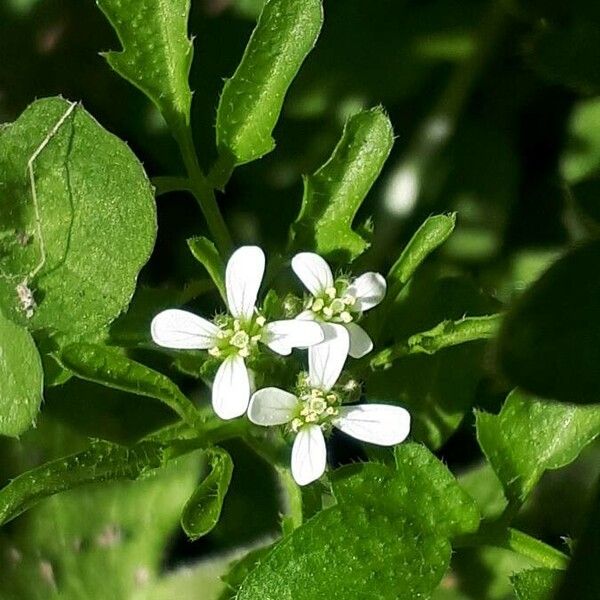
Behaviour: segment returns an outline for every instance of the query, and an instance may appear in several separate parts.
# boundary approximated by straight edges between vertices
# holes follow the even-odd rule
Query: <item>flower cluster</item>
[[[154,343],[164,347],[178,349],[203,349],[221,362],[212,386],[212,404],[216,414],[224,420],[242,416],[247,410],[250,421],[261,426],[286,426],[295,437],[292,452],[292,473],[298,484],[305,485],[319,478],[326,468],[325,434],[334,427],[360,440],[381,445],[395,445],[407,438],[411,417],[404,408],[382,404],[345,405],[354,395],[357,384],[351,381],[345,385],[338,383],[348,355],[358,359],[371,351],[373,344],[367,333],[356,323],[363,313],[381,302],[386,292],[386,280],[378,273],[366,273],[353,280],[343,276],[336,279],[324,259],[313,253],[299,253],[292,259],[292,268],[309,292],[303,310],[293,319],[268,321],[255,305],[265,269],[265,254],[256,246],[244,246],[234,252],[227,264],[225,278],[228,314],[219,315],[210,321],[187,311],[171,309],[159,313],[152,321],[151,332]],[[258,353],[260,344],[281,355],[289,355],[293,348],[308,348],[308,373],[301,373],[292,393],[275,387],[266,387],[252,393],[252,378],[245,362]]]

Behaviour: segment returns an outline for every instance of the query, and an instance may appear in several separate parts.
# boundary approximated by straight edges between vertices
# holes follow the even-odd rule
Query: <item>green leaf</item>
[[[3,558],[1,597],[5,600],[21,598],[31,600],[80,600],[84,598],[107,600],[131,598],[135,591],[149,587],[162,571],[168,546],[177,527],[181,510],[186,499],[193,490],[197,477],[200,455],[196,453],[170,461],[168,465],[150,470],[158,461],[151,460],[149,464],[133,449],[124,460],[134,461],[135,453],[142,471],[136,481],[119,480],[91,483],[46,499],[3,529],[0,538],[0,554]],[[36,433],[3,448],[4,464],[9,461],[16,472],[24,469],[12,458],[21,456],[27,461],[43,459],[75,450],[84,440],[62,428],[48,428],[49,422],[42,419]],[[106,465],[102,459],[97,463],[100,481]],[[95,464],[93,456],[88,456],[90,477]],[[79,466],[66,459],[72,469],[77,470]],[[126,453],[127,449],[115,447],[115,452]],[[66,470],[61,478],[70,476]]]
[[[275,145],[271,135],[280,114],[286,92],[304,60],[314,46],[322,25],[323,18],[321,0],[270,0],[264,7],[256,27],[249,41],[243,57],[233,76],[225,83],[217,111],[217,144],[221,159],[231,167],[254,160],[271,151]]]
[[[109,52],[104,55],[111,67],[125,79],[140,89],[158,108],[176,136],[189,125],[192,94],[189,87],[188,78],[193,56],[193,45],[187,34],[187,23],[191,0],[97,0],[97,4],[111,23],[117,33],[123,48],[121,52]]]
[[[304,178],[304,193],[300,213],[292,227],[293,245],[295,249],[313,250],[324,256],[329,256],[340,261],[351,261],[367,249],[369,244],[361,235],[352,229],[352,223],[361,204],[380,173],[393,145],[393,132],[389,119],[381,108],[361,112],[348,119],[341,138],[328,161],[313,174]]]
[[[552,600],[553,596],[553,591],[559,578],[563,572],[559,570],[539,568],[522,571],[510,577],[516,596],[518,600]]]
[[[0,312],[0,435],[17,436],[24,432],[32,425],[39,410],[42,398],[43,381],[44,377],[41,359],[31,335],[26,329],[8,320]]]
[[[390,287],[389,299],[393,302],[402,287],[406,284],[423,261],[435,250],[444,243],[453,232],[456,222],[456,212],[446,215],[437,215],[428,217],[411,238],[396,261],[389,270],[387,277]]]
[[[503,485],[508,501],[523,502],[533,489],[545,470],[559,468],[572,462],[586,445],[600,434],[600,406],[585,407],[563,404],[532,397],[517,389],[509,395],[498,416],[482,412],[476,412],[477,437],[480,445]]]
[[[187,240],[188,245],[192,254],[204,267],[214,283],[224,301],[227,302],[224,279],[225,267],[218,251],[213,243],[209,239],[199,236]]]
[[[142,364],[128,358],[119,349],[94,344],[76,343],[63,348],[58,356],[61,365],[69,370],[79,378],[101,384],[124,391],[161,400],[173,410],[192,427],[198,424],[199,414],[191,402],[168,377]]]
[[[537,282],[531,286],[506,314],[499,334],[498,353],[500,367],[512,382],[539,396],[577,403],[592,403],[600,401],[600,379],[597,374],[600,360],[600,279],[597,275],[600,265],[600,240],[595,240],[574,250],[553,264]]]
[[[473,501],[459,487],[447,468],[422,446],[415,444],[406,444],[396,448],[397,470],[374,463],[344,467],[333,474],[332,482],[337,504],[321,512],[280,541],[246,578],[237,596],[238,600],[312,600],[316,598],[346,599],[359,597],[409,599],[429,596],[442,577],[449,563],[451,552],[449,537],[475,530],[480,519]]]
[[[590,176],[600,174],[600,99],[593,98],[577,103],[569,120],[569,133],[567,147],[561,158],[560,170],[562,175],[569,183],[573,184],[583,180]]]
[[[0,303],[6,316],[35,330],[45,330],[73,336],[95,332],[109,324],[127,305],[133,293],[138,273],[151,254],[156,234],[156,215],[152,189],[140,163],[126,145],[104,129],[81,107],[72,108],[61,98],[38,100],[28,107],[18,120],[2,129],[0,136],[0,219],[3,227],[0,242]],[[38,234],[36,215],[27,163],[43,142],[47,142],[33,164],[40,219],[41,238]],[[26,282],[35,302],[28,319],[25,304],[19,301],[18,286]]]
[[[8,522],[35,505],[41,500],[60,492],[93,482],[100,482],[118,479],[136,479],[150,470],[157,468],[167,463],[166,446],[152,442],[142,442],[129,448],[97,440],[85,451],[52,461],[24,473],[14,479],[0,491],[0,525]]]
[[[205,456],[208,462],[210,472],[196,489],[185,505],[181,518],[182,527],[190,539],[194,541],[210,532],[218,522],[225,497],[230,483],[233,470],[233,463],[229,454],[221,448],[213,447],[205,452]]]

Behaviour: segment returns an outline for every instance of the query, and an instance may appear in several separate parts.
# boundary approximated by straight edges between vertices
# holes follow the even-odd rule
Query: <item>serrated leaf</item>
[[[257,25],[249,41],[242,59],[234,75],[225,83],[217,111],[217,146],[222,160],[231,166],[252,161],[271,151],[275,145],[271,135],[278,119],[287,90],[305,58],[314,46],[321,28],[323,17],[321,0],[270,0],[263,8]]]
[[[127,392],[158,399],[165,403],[190,425],[194,426],[199,421],[199,415],[191,402],[168,377],[127,357],[119,349],[95,344],[76,343],[63,348],[57,356],[62,366],[68,369],[79,378],[101,384]]]
[[[26,329],[8,320],[0,312],[0,435],[17,436],[24,432],[33,424],[41,403],[44,376],[41,359],[32,337]]]
[[[81,107],[74,108],[53,135],[49,135],[69,109],[70,104],[58,97],[36,101],[18,119],[0,132],[0,218],[4,232],[0,238],[0,269],[4,275],[0,280],[0,303],[7,316],[33,330],[45,330],[74,336],[97,331],[112,321],[127,305],[133,293],[138,273],[149,257],[156,237],[156,213],[152,189],[140,163],[126,145],[104,129]],[[38,236],[31,184],[27,170],[28,161],[44,140],[49,140],[33,164],[42,235]],[[22,292],[20,301],[17,289],[39,266],[39,273],[27,283],[37,307],[33,308],[31,318],[27,318]],[[41,265],[42,241],[46,258]]]
[[[0,524],[4,524],[35,505],[41,500],[58,493],[93,482],[100,482],[119,479],[136,479],[149,470],[157,468],[167,463],[166,446],[152,442],[142,442],[129,448],[97,440],[85,451],[52,461],[24,473],[14,479],[0,491]]]
[[[31,600],[79,600],[83,597],[104,600],[131,598],[134,591],[147,589],[161,572],[167,546],[177,526],[181,509],[187,497],[193,490],[199,466],[199,457],[196,453],[169,462],[167,466],[145,471],[136,481],[110,481],[82,486],[41,501],[37,506],[11,523],[10,527],[3,528],[0,537],[0,554],[3,558],[2,582],[0,597],[4,600],[20,598]],[[4,463],[10,463],[14,471],[21,471],[25,465],[18,465],[20,456],[26,462],[46,460],[52,456],[72,451],[84,443],[84,439],[55,426],[49,428],[50,422],[42,419],[36,433],[3,448]],[[101,460],[98,464],[101,472],[105,465]]]
[[[563,572],[559,570],[539,568],[522,571],[511,576],[511,580],[516,596],[518,600],[551,600],[556,584]]]
[[[304,178],[304,192],[301,209],[296,222],[292,225],[293,247],[299,250],[313,250],[324,256],[342,261],[349,262],[366,250],[369,244],[361,235],[352,229],[353,221],[359,208],[379,174],[391,150],[393,143],[393,133],[390,121],[380,107],[353,115],[347,121],[341,138],[327,162],[313,174]]]
[[[190,539],[194,541],[210,532],[218,522],[225,497],[230,483],[233,470],[233,463],[229,454],[221,448],[213,447],[205,452],[210,471],[191,496],[184,507],[181,517],[182,527]]]
[[[370,463],[341,468],[334,473],[332,481],[337,504],[319,513],[276,545],[244,581],[237,596],[238,600],[313,600],[317,598],[345,599],[360,597],[406,599],[427,597],[439,582],[449,563],[451,551],[449,537],[476,529],[479,518],[474,502],[461,490],[448,470],[421,445],[406,444],[396,448],[397,471],[382,464]]]
[[[503,485],[507,499],[519,502],[525,501],[545,470],[559,468],[573,461],[584,447],[600,434],[600,406],[577,406],[558,403],[533,397],[518,389],[509,395],[498,416],[482,412],[476,412],[477,439],[486,456]]]
[[[539,396],[575,403],[600,403],[600,378],[597,373],[600,359],[600,279],[597,275],[600,268],[600,240],[595,240],[576,248],[553,264],[517,301],[507,313],[499,333],[497,354],[501,369],[513,383]]]
[[[193,45],[187,34],[187,23],[191,0],[97,0],[98,5],[115,29],[123,48],[121,52],[109,52],[104,55],[111,67],[124,78],[137,87],[156,105],[176,136],[189,125],[192,96],[188,81],[193,55]]]

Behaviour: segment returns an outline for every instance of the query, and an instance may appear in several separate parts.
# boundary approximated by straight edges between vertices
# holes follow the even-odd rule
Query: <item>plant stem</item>
[[[217,204],[214,192],[207,181],[199,165],[195,150],[190,127],[185,127],[175,136],[188,174],[190,187],[206,219],[209,230],[223,258],[230,254],[232,247],[232,240],[222,215]]]
[[[565,569],[569,560],[568,556],[553,547],[530,536],[517,529],[509,528],[498,529],[493,523],[488,527],[482,527],[479,532],[456,540],[454,546],[459,547],[490,546],[507,549],[526,557],[544,567],[552,569]]]
[[[406,340],[397,343],[392,346],[381,351],[374,356],[369,363],[372,369],[387,368],[396,359],[413,354],[433,354],[441,349],[472,341],[491,338],[496,334],[503,315],[497,314],[477,317],[466,317],[457,321],[446,320],[427,331],[412,335]]]
[[[156,187],[156,195],[157,197],[161,195],[176,191],[191,191],[191,186],[188,177],[168,176],[158,176],[152,178],[151,183]]]
[[[286,534],[301,526],[303,522],[303,501],[301,489],[295,481],[289,468],[284,466],[278,465],[276,469],[285,497],[286,519],[285,523],[289,526],[283,531]]]

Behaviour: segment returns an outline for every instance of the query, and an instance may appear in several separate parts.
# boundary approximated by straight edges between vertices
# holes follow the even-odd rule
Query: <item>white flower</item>
[[[373,344],[368,334],[355,321],[366,311],[374,307],[382,301],[386,292],[386,282],[383,276],[374,272],[368,272],[350,281],[342,277],[335,280],[329,266],[325,260],[315,253],[304,252],[295,255],[292,261],[292,268],[304,285],[312,295],[304,311],[296,317],[301,320],[312,320],[342,324],[350,336],[349,354],[354,358],[361,358],[372,350]]]
[[[328,430],[332,425],[349,435],[365,442],[386,446],[398,444],[408,436],[410,425],[410,415],[405,409],[396,406],[379,404],[369,404],[354,406],[342,406],[343,391],[335,385],[343,368],[350,341],[348,332],[340,324],[322,324],[326,334],[326,341],[309,348],[309,368],[308,377],[300,383],[295,394],[273,387],[261,389],[253,394],[248,410],[248,417],[253,423],[264,426],[271,426],[287,424],[296,435],[292,451],[291,467],[293,476],[299,485],[305,485],[319,478],[324,472],[326,465],[326,450],[323,429]]]
[[[279,354],[288,355],[294,347],[309,347],[323,340],[324,334],[318,324],[310,325],[294,320],[283,320],[267,323],[264,317],[257,312],[255,305],[265,268],[265,257],[261,249],[255,246],[245,246],[236,250],[228,261],[225,280],[229,315],[217,317],[214,323],[192,313],[176,309],[165,310],[154,317],[151,326],[151,334],[155,343],[164,347],[178,349],[205,349],[213,356],[223,360],[217,372],[212,386],[212,404],[217,415],[223,419],[231,419],[243,415],[247,408],[251,390],[250,376],[245,361],[260,341]]]

